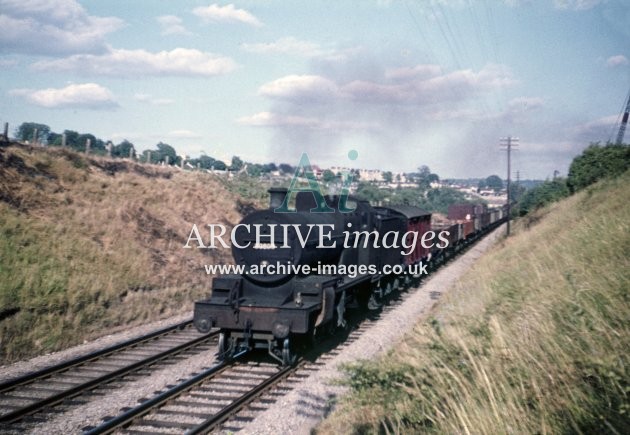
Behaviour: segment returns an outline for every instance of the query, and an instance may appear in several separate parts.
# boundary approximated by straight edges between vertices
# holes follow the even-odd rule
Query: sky
[[[571,160],[591,142],[614,140],[630,87],[630,2],[619,0],[417,0],[306,1],[248,0],[229,2],[182,0],[0,0],[0,123],[9,122],[12,131],[24,121],[48,124],[55,133],[71,129],[117,143],[127,138],[138,150],[153,149],[160,140],[173,146],[179,154],[196,157],[202,154],[229,161],[234,154],[246,161],[296,164],[305,151],[312,164],[409,172],[424,164],[443,178],[506,176],[506,153],[499,147],[501,137],[518,137],[518,151],[513,154],[512,177],[543,179],[567,172]],[[351,149],[359,152],[356,161],[347,158]]]

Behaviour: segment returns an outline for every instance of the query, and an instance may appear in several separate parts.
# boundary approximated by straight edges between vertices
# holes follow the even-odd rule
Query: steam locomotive
[[[256,211],[247,216],[234,229],[232,252],[236,265],[242,266],[243,273],[214,277],[210,298],[195,302],[194,323],[199,332],[208,332],[212,327],[220,329],[218,348],[219,359],[228,359],[238,353],[255,348],[266,348],[271,356],[284,365],[293,363],[298,343],[308,343],[320,335],[333,333],[346,325],[346,309],[357,306],[367,309],[377,309],[388,294],[417,280],[420,274],[437,266],[474,239],[503,220],[505,212],[501,209],[489,211],[484,206],[463,204],[449,208],[449,217],[454,219],[446,225],[432,226],[430,213],[413,206],[372,207],[367,201],[333,195],[324,197],[327,206],[334,211],[327,213],[313,213],[317,205],[313,192],[298,192],[295,198],[295,213],[274,213],[285,200],[287,189],[271,188],[269,209]],[[340,200],[346,201],[345,207],[355,211],[339,212]],[[391,242],[395,236],[405,234],[399,244]],[[423,243],[410,243],[419,237]]]

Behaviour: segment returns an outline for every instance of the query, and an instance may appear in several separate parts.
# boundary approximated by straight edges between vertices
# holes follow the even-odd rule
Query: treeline
[[[381,189],[372,183],[360,182],[356,192],[356,196],[373,204],[391,204],[416,206],[429,211],[442,213],[446,214],[449,205],[457,203],[470,203],[465,194],[452,188],[445,187],[424,189],[420,187],[387,189]]]
[[[117,158],[136,158],[143,162],[178,166],[182,164],[182,157],[172,145],[160,141],[154,148],[138,153],[137,149],[133,143],[126,139],[116,144],[110,141],[106,141],[90,133],[81,133],[71,130],[65,130],[61,133],[53,132],[48,125],[34,122],[24,122],[15,130],[15,139],[22,142],[35,143],[51,146],[65,146],[79,152],[85,152],[89,143],[89,150],[91,154],[100,155],[110,155]],[[261,164],[245,162],[237,156],[233,156],[231,162],[225,162],[203,154],[199,157],[186,159],[185,163],[194,168],[223,171],[227,170],[234,171],[245,170],[249,176],[259,176],[263,174],[279,171],[285,174],[291,174],[295,172],[295,167],[285,163],[277,164],[273,163]]]
[[[520,197],[518,206],[516,208],[518,215],[523,216],[536,209],[568,196],[592,184],[601,179],[619,176],[630,168],[630,145],[624,144],[619,145],[610,143],[602,146],[598,143],[591,143],[589,147],[584,150],[582,154],[574,158],[571,164],[566,178],[556,178],[552,180],[548,180],[536,187],[528,190]]]

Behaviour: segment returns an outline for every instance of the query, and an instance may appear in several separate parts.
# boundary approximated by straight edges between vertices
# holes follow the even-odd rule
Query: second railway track
[[[183,354],[205,350],[214,346],[216,342],[216,333],[200,334],[192,326],[192,321],[186,321],[82,356],[59,364],[0,383],[0,424],[7,426],[43,410],[56,406],[84,393],[98,388],[106,384]]]
[[[230,363],[220,363],[171,387],[152,398],[88,431],[86,435],[98,435],[116,432],[131,434],[146,433],[197,434],[206,433],[228,420],[263,394],[268,392],[297,370],[302,361],[294,365],[280,368],[275,362],[263,363],[234,361]]]

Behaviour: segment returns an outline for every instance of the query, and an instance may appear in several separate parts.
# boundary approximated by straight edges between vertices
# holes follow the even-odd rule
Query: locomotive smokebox
[[[287,188],[281,187],[272,187],[267,191],[270,195],[270,209],[274,209],[280,207],[284,201],[287,193]]]

